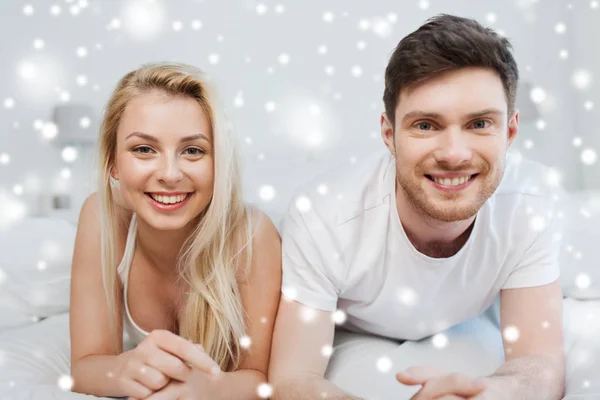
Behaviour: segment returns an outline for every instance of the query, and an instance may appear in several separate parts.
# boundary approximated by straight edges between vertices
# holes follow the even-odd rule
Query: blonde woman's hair
[[[209,355],[226,371],[238,368],[241,357],[239,339],[246,333],[246,321],[238,289],[238,277],[244,277],[251,260],[251,217],[242,197],[242,188],[238,149],[235,138],[222,113],[215,91],[206,75],[201,71],[188,65],[159,63],[146,65],[125,75],[119,82],[108,102],[101,127],[99,145],[99,195],[101,206],[101,236],[103,281],[111,318],[111,330],[117,345],[120,335],[117,318],[116,301],[121,294],[117,270],[120,261],[116,243],[124,221],[119,221],[111,182],[111,171],[115,164],[118,126],[128,103],[137,96],[153,91],[160,91],[169,96],[190,98],[196,100],[209,118],[212,130],[214,157],[214,192],[209,205],[199,216],[197,225],[182,247],[177,265],[179,276],[187,283],[189,291],[182,307],[179,335],[196,343],[202,344]]]

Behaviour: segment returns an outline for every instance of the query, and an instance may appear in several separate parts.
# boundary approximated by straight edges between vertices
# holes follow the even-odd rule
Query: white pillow
[[[68,311],[69,307],[71,262],[76,232],[76,227],[61,219],[56,218],[28,217],[16,223],[8,230],[0,231],[0,328],[22,325],[44,317]]]
[[[580,299],[600,299],[600,263],[597,256],[597,250],[600,245],[600,191],[582,191],[568,194],[564,207],[564,233],[560,257],[561,271],[561,282],[564,296]]]

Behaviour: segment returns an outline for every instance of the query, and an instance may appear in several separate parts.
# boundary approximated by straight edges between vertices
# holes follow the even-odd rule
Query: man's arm
[[[331,400],[360,400],[359,398],[351,396],[323,378],[328,362],[327,352],[322,351],[332,346],[335,326],[332,317],[332,313],[307,307],[282,295],[279,307],[274,332],[270,365],[269,370],[269,380],[273,388],[272,400],[311,400],[323,398]]]
[[[562,296],[560,284],[558,280],[551,284],[536,287],[513,289],[505,289],[501,291],[501,321],[506,362],[493,374],[488,379],[488,390],[492,392],[505,393],[511,398],[527,398],[560,399],[564,396],[565,364],[562,324]]]

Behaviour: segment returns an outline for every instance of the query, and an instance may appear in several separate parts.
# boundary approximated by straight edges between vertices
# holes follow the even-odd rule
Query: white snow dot
[[[219,55],[215,53],[210,53],[208,57],[208,60],[210,64],[214,65],[218,64],[220,60],[220,56]]]
[[[31,16],[34,12],[34,7],[32,5],[28,4],[23,7],[23,13],[28,16]]]
[[[597,160],[597,154],[595,150],[589,148],[582,150],[581,157],[581,161],[586,165],[594,165]]]
[[[285,10],[284,6],[281,4],[279,4],[275,6],[275,12],[279,14],[282,14]]]
[[[544,217],[539,215],[531,218],[530,223],[531,228],[536,232],[540,232],[545,228],[547,223]]]
[[[80,7],[76,5],[71,5],[69,9],[70,13],[75,16],[79,14],[80,12]]]
[[[503,334],[504,339],[509,343],[513,343],[515,342],[519,339],[520,335],[519,329],[515,326],[513,325],[509,325],[504,329]]]
[[[361,67],[357,65],[356,65],[352,67],[351,72],[351,73],[353,76],[358,78],[358,77],[362,76],[363,72]]]
[[[45,42],[41,39],[35,39],[33,43],[33,45],[34,49],[39,50],[43,49],[45,45]]]
[[[590,7],[593,9],[595,9],[599,7],[599,2],[595,0],[592,0],[590,3]]]
[[[313,116],[318,116],[321,112],[321,110],[319,106],[315,104],[309,106],[309,113]]]
[[[333,353],[333,349],[331,345],[324,345],[321,349],[321,353],[324,357],[329,358]]]
[[[591,386],[591,382],[589,380],[585,380],[583,383],[583,387],[585,388],[589,388]]]
[[[432,343],[434,347],[438,349],[442,349],[446,347],[448,344],[448,338],[445,334],[441,333],[438,333],[432,337]]]
[[[37,119],[33,121],[33,126],[35,130],[42,130],[43,126],[44,128],[44,123],[41,119]]]
[[[324,45],[320,45],[317,50],[319,54],[326,54],[328,50],[327,48],[328,47]]]
[[[14,107],[15,103],[14,99],[12,98],[6,98],[4,101],[4,107],[8,109],[12,109]]]
[[[392,28],[390,24],[387,20],[379,18],[377,18],[373,21],[372,25],[372,29],[375,34],[376,35],[381,38],[384,38],[389,37],[392,31]]]
[[[62,157],[65,162],[70,163],[74,162],[77,158],[78,157],[78,153],[77,149],[71,146],[68,146],[63,149],[61,153]]]
[[[365,49],[367,45],[365,44],[367,43],[361,40],[357,42],[357,47],[359,50],[363,50]]]
[[[251,345],[251,339],[247,336],[242,336],[240,339],[240,346],[244,349],[248,349]]]
[[[58,133],[58,129],[57,125],[51,122],[46,122],[48,123],[45,123],[42,129],[42,134],[44,138],[50,140],[56,137]]]
[[[193,20],[191,24],[192,29],[195,30],[199,30],[203,27],[203,23],[199,20]]]
[[[524,141],[524,146],[526,149],[530,149],[533,148],[534,144],[532,140],[528,139]]]
[[[267,12],[268,8],[264,3],[259,3],[256,7],[256,11],[258,15],[263,15]]]
[[[559,57],[564,60],[568,58],[569,54],[568,50],[567,50],[564,49],[559,52]]]
[[[574,147],[580,147],[582,144],[582,139],[579,137],[575,137],[572,142]]]
[[[581,89],[585,89],[589,87],[591,82],[591,73],[585,70],[578,70],[576,71],[575,71],[572,77],[572,81],[576,88]]]
[[[554,169],[549,169],[546,175],[545,180],[548,185],[552,187],[558,187],[560,183],[562,178],[561,173]]]
[[[271,397],[273,391],[272,386],[267,383],[263,383],[259,385],[257,389],[257,393],[260,398],[267,399]]]
[[[76,79],[76,81],[77,85],[81,86],[85,86],[87,84],[88,80],[86,76],[84,75],[78,75]]]
[[[366,19],[361,19],[358,24],[359,29],[363,31],[368,31],[366,30],[370,29],[371,25],[370,21]]]
[[[233,103],[236,108],[240,108],[244,106],[244,101],[243,94],[242,92],[238,92],[235,97]]]
[[[546,97],[546,93],[543,88],[537,87],[536,87],[532,89],[530,93],[530,97],[533,102],[538,104],[541,103],[546,100],[547,96]]]
[[[295,203],[296,208],[302,213],[305,213],[310,211],[312,206],[311,203],[310,199],[304,196],[300,196],[296,198]]]
[[[91,121],[90,118],[86,117],[82,117],[80,120],[80,127],[84,128],[84,129],[89,127],[91,125]]]
[[[429,8],[430,7],[430,3],[429,0],[420,0],[419,3],[419,7],[424,10]]]
[[[82,46],[81,46],[77,48],[76,51],[77,56],[81,58],[86,57],[88,53],[86,48]]]
[[[70,93],[66,91],[61,91],[61,92],[59,96],[60,100],[64,102],[68,102],[70,99]]]
[[[544,120],[540,119],[536,121],[536,126],[538,130],[544,130],[546,127],[546,122]]]
[[[587,111],[591,111],[594,107],[594,105],[592,101],[587,101],[584,103],[584,107]]]
[[[294,300],[296,299],[297,295],[297,289],[287,286],[282,289],[282,295],[283,293],[285,299],[289,301]]]
[[[324,184],[320,184],[317,188],[318,193],[322,195],[326,195],[328,192],[328,187]]]
[[[548,321],[543,321],[542,324],[542,328],[544,329],[548,329],[550,325]]]
[[[62,390],[66,392],[71,391],[71,389],[73,385],[73,380],[71,376],[66,375],[62,375],[58,380],[58,387]]]
[[[335,310],[337,311],[333,312],[332,317],[333,322],[339,325],[342,324],[344,324],[347,318],[347,317],[346,313],[342,310]]]
[[[47,263],[45,261],[41,260],[37,262],[36,267],[38,270],[42,271],[47,269]]]
[[[323,19],[324,21],[329,23],[333,22],[334,18],[334,14],[333,13],[328,11],[323,14]]]
[[[265,109],[267,112],[271,112],[275,111],[276,108],[276,104],[274,102],[270,101],[265,104]]]
[[[259,195],[262,200],[268,202],[272,201],[276,195],[276,192],[273,186],[269,185],[262,185],[259,189]]]
[[[182,22],[177,20],[172,23],[172,27],[175,32],[177,32],[181,31],[183,27],[183,23]]]
[[[392,361],[389,357],[385,356],[381,357],[377,360],[377,368],[380,372],[385,373],[389,372],[391,369],[393,365]]]
[[[14,194],[19,195],[23,194],[24,190],[23,186],[19,184],[17,184],[13,186],[13,193],[16,193]]]
[[[35,64],[27,61],[22,63],[19,67],[19,73],[22,78],[26,80],[30,80],[36,77],[37,73],[37,68]]]
[[[56,16],[60,14],[61,12],[61,8],[59,5],[55,4],[50,7],[50,11],[51,15]]]
[[[311,322],[315,319],[316,315],[316,310],[312,308],[305,306],[303,306],[301,310],[301,316],[303,321],[307,323]]]
[[[72,175],[72,173],[70,169],[68,168],[63,168],[60,173],[61,178],[65,179],[69,179]]]
[[[279,55],[278,58],[279,63],[283,65],[287,65],[288,64],[290,60],[290,56],[286,53],[283,53]]]
[[[398,289],[397,296],[400,302],[404,305],[410,307],[414,306],[417,302],[418,300],[418,296],[416,292],[416,291],[409,287],[402,287]]]
[[[330,76],[334,75],[335,70],[333,66],[329,65],[328,64],[325,68],[325,73]]]
[[[391,12],[387,14],[387,18],[389,22],[393,23],[397,22],[397,14],[392,12]]]
[[[579,273],[575,278],[575,285],[580,289],[585,289],[589,288],[591,283],[591,279],[589,275],[585,273]]]
[[[486,19],[489,24],[493,24],[497,21],[497,17],[495,13],[491,12],[486,15]]]
[[[558,34],[563,34],[566,30],[566,26],[564,23],[560,22],[555,25],[555,32]]]

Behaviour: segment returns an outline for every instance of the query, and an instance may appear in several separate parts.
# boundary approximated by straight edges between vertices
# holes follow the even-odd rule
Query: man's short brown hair
[[[395,110],[402,90],[446,71],[469,67],[486,67],[495,70],[501,79],[504,87],[508,108],[509,118],[514,110],[519,74],[517,65],[511,52],[512,46],[509,41],[492,30],[483,26],[474,20],[446,14],[441,14],[430,19],[423,25],[400,41],[391,56],[385,72],[385,87],[383,99],[387,115],[393,126]]]

